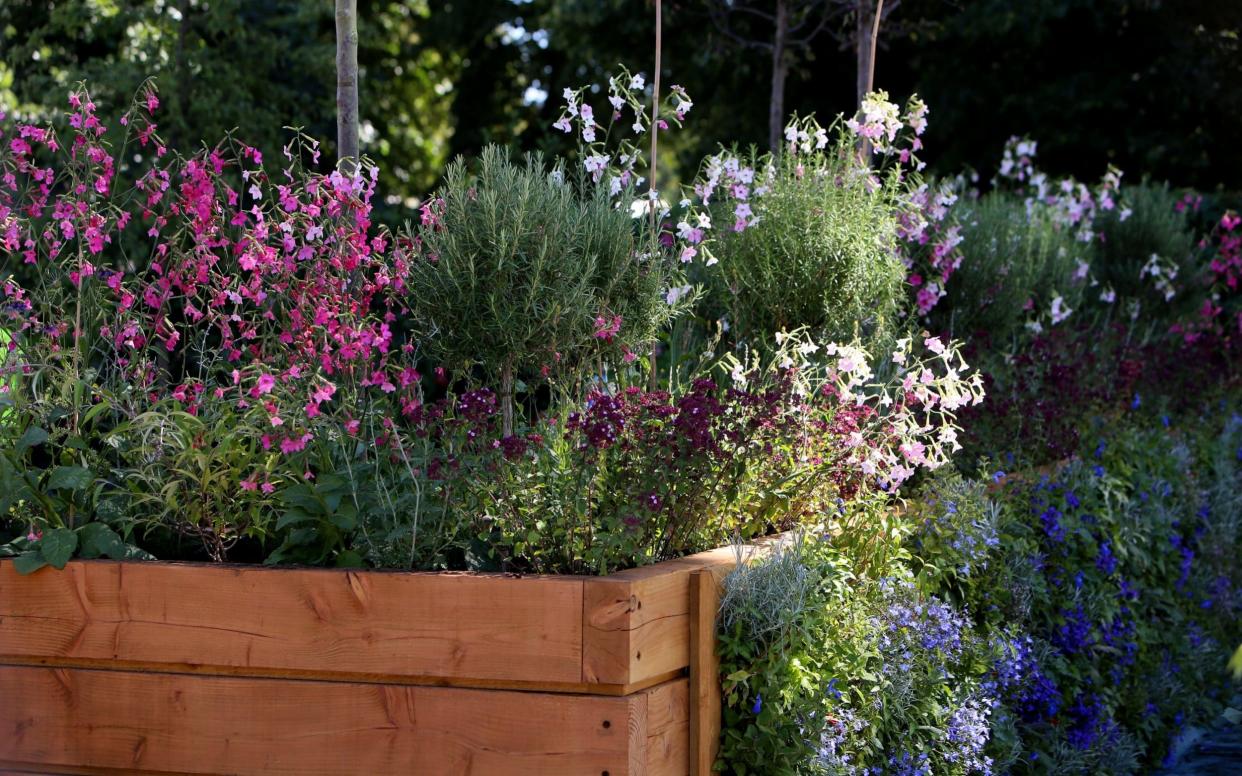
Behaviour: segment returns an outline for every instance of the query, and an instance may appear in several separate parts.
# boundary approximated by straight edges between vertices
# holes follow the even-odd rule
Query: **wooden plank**
[[[435,774],[439,776],[507,774],[638,776],[646,765],[641,751],[649,737],[647,694],[618,698],[599,696],[308,681],[0,666],[0,765],[24,764],[55,772],[83,767],[143,772],[259,774]]]
[[[737,566],[740,551],[733,547],[722,547],[702,553],[622,572],[601,578],[585,580],[583,599],[583,639],[582,682],[587,683],[613,684],[633,687],[690,667],[690,574],[704,569],[720,580]],[[741,557],[748,560],[761,555],[784,538],[781,534],[741,547]]]
[[[718,753],[722,721],[722,702],[719,672],[719,659],[716,648],[716,627],[720,596],[719,583],[710,570],[699,570],[691,574],[691,644],[689,690],[689,740],[691,771],[696,776],[707,776],[711,773]]]
[[[81,667],[159,668],[192,672],[500,686],[534,685],[572,691],[581,687],[582,615],[582,578],[512,577],[501,575],[434,574],[93,561],[72,561],[63,572],[46,569],[29,576],[18,575],[10,561],[0,561],[0,662],[36,662]]]
[[[648,776],[687,776],[690,772],[690,701],[689,680],[684,678],[659,685],[646,691],[648,728],[647,732],[645,768]]]

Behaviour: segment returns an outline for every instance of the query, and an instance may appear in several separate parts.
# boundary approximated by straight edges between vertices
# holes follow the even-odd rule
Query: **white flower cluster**
[[[1140,270],[1140,279],[1150,277],[1157,291],[1163,295],[1166,302],[1172,300],[1176,294],[1176,290],[1173,284],[1178,275],[1179,269],[1175,262],[1163,258],[1154,252]]]
[[[817,341],[804,330],[776,334],[778,352],[772,364],[782,370],[792,370],[796,393],[803,396],[835,395],[842,406],[868,407],[866,426],[850,433],[846,441],[854,466],[883,489],[895,490],[920,467],[933,469],[949,462],[953,452],[961,449],[955,412],[968,405],[980,403],[984,395],[981,375],[972,372],[955,343],[945,344],[939,337],[921,336],[921,348],[910,337],[899,340],[880,377],[871,354],[859,346]],[[753,353],[746,362],[731,354],[723,359],[732,380],[739,389],[751,383],[766,368],[762,359]]]
[[[1127,220],[1132,211],[1119,201],[1122,172],[1111,165],[1094,190],[1072,178],[1053,180],[1034,165],[1037,143],[1029,138],[1011,137],[1005,145],[996,181],[1010,181],[1023,184],[1027,191],[1026,207],[1029,215],[1039,208],[1047,209],[1056,224],[1073,231],[1078,240],[1088,243],[1097,237],[1094,224],[1097,213],[1117,209],[1121,221]]]
[[[877,151],[885,152],[889,149],[904,125],[900,113],[900,108],[894,103],[890,102],[887,91],[870,92],[864,97],[859,110],[860,116],[846,121],[846,126],[856,134],[871,141]],[[924,104],[920,120],[926,115],[926,108]]]

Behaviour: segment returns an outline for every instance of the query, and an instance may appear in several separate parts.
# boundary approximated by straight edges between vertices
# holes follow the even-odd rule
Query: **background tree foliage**
[[[918,90],[932,107],[928,154],[943,172],[992,168],[1006,137],[1022,133],[1039,140],[1041,158],[1050,172],[1094,178],[1102,156],[1127,170],[1199,189],[1242,188],[1242,146],[1236,143],[1236,118],[1242,111],[1242,3],[1203,0],[903,0],[882,28],[875,83],[896,96]],[[568,150],[570,139],[552,129],[562,88],[598,81],[619,62],[650,70],[653,15],[650,4],[623,0],[359,0],[362,146],[385,174],[388,221],[410,216],[409,206],[434,186],[450,157],[476,153],[489,143],[552,153]],[[293,0],[8,0],[0,5],[0,102],[28,115],[58,113],[68,85],[83,78],[106,104],[119,104],[149,75],[157,76],[165,101],[161,132],[182,147],[214,141],[230,128],[271,154],[278,151],[286,125],[300,126],[332,147],[334,94],[331,4]],[[772,66],[770,51],[738,48],[711,20],[724,0],[664,0],[665,80],[684,85],[697,102],[693,121],[662,144],[661,177],[688,177],[701,155],[723,141],[767,145]],[[828,118],[855,106],[855,54],[847,43],[855,18],[837,6],[832,28],[792,59],[786,83],[785,110]]]

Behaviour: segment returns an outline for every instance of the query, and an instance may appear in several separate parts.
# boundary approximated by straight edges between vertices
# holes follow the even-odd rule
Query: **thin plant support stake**
[[[859,97],[861,110],[861,102],[863,98],[874,90],[875,59],[876,55],[879,29],[883,12],[884,0],[877,0],[876,6],[873,17],[869,40],[869,52],[864,87]],[[859,146],[860,161],[869,166],[871,153],[871,143],[865,138],[861,138]]]
[[[651,123],[651,141],[649,183],[649,200],[648,205],[650,216],[651,251],[653,256],[657,254],[659,246],[657,227],[658,217],[658,192],[656,188],[658,136],[658,111],[660,95],[661,62],[662,46],[662,0],[655,0],[655,59]],[[658,368],[657,363],[658,343],[653,343],[650,355],[650,365],[649,388],[654,391],[658,389]]]

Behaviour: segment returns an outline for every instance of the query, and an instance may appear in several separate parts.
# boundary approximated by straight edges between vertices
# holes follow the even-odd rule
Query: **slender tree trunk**
[[[337,102],[338,158],[343,171],[350,174],[356,172],[359,158],[358,79],[358,65],[357,50],[358,42],[356,0],[336,0],[337,76]]]
[[[775,28],[772,50],[772,74],[769,119],[769,145],[771,151],[777,152],[781,145],[785,119],[784,99],[785,85],[789,65],[786,51],[788,32],[789,14],[787,0],[777,0]]]
[[[874,90],[874,74],[877,42],[884,4],[884,0],[875,0],[874,7],[871,0],[858,0],[858,12],[856,20],[855,40],[857,63],[857,100],[860,107],[865,96]],[[861,137],[858,147],[859,158],[865,163],[869,163],[872,147],[870,141]]]
[[[867,65],[866,92],[869,93],[875,89],[874,77],[879,30],[883,15],[884,0],[876,0],[876,4],[872,18],[872,25],[869,36],[869,49]]]
[[[857,104],[861,105],[863,99],[872,89],[873,70],[872,57],[871,34],[873,23],[873,5],[872,0],[857,0],[857,8],[855,34],[854,38],[856,55],[856,90]]]

